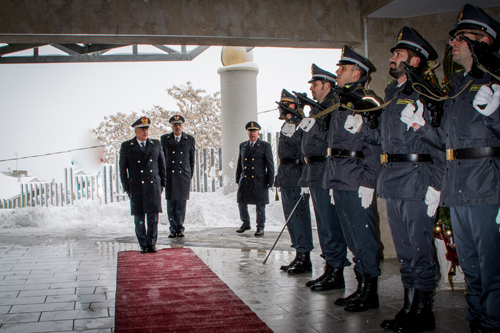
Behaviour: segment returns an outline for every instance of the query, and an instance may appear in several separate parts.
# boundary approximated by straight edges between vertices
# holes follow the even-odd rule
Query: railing
[[[104,204],[128,200],[128,196],[123,192],[118,171],[118,156],[115,156],[115,164],[104,165],[97,175],[74,175],[74,168],[65,168],[64,183],[53,182],[49,183],[28,183],[20,185],[20,194],[10,199],[0,199],[0,209],[4,208],[8,209],[40,206],[44,207],[72,205],[76,199],[98,200]],[[222,149],[209,149],[195,150],[195,173],[191,186],[191,192],[214,192],[224,186],[223,182],[221,162],[222,158]],[[267,133],[267,142],[272,143],[275,166],[277,162],[277,153],[278,133],[276,133],[276,142],[272,141],[273,137],[272,133]],[[266,135],[261,134],[261,140]]]

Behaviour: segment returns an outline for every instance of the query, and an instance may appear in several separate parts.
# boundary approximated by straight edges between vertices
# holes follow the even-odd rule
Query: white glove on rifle
[[[441,192],[436,190],[430,186],[429,185],[425,198],[425,204],[428,205],[427,215],[431,217],[435,215],[439,204]]]
[[[412,104],[408,104],[403,110],[401,116],[401,121],[407,125],[407,130],[409,130],[412,126],[415,123],[421,126],[425,125],[425,121],[423,117],[424,105],[418,100],[417,99],[416,106]]]
[[[367,209],[371,205],[373,198],[374,193],[374,189],[368,188],[361,186],[360,186],[358,190],[358,197],[362,198],[361,199],[361,203],[363,208]]]
[[[292,137],[296,130],[296,128],[295,124],[293,124],[285,123],[282,128],[281,131],[282,134],[288,137]]]
[[[334,205],[335,205],[335,203],[333,189],[330,189],[330,193],[329,191],[331,199],[331,204]]]
[[[356,134],[363,123],[362,116],[358,114],[353,115],[349,115],[346,120],[344,127],[347,131],[353,134]]]
[[[314,125],[316,121],[314,118],[303,118],[299,126],[303,131],[308,132]]]
[[[302,187],[301,190],[301,195],[309,194],[310,192],[309,188],[307,187]]]
[[[495,84],[491,86],[491,88],[485,85],[481,86],[481,87],[476,94],[473,103],[474,108],[480,113],[485,116],[489,116],[497,110],[500,104],[500,85]]]

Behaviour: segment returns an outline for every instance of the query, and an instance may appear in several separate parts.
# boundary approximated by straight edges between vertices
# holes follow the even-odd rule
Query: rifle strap
[[[464,91],[469,87],[473,80],[469,80],[465,85],[456,95],[452,96],[445,96],[441,97],[434,94],[426,89],[425,88],[425,86],[419,83],[413,83],[412,81],[412,86],[414,90],[415,90],[420,94],[430,99],[432,99],[438,101],[443,101],[449,99],[453,99],[457,97]],[[426,94],[421,92],[414,88],[418,85],[419,85],[421,86],[430,93],[431,95]]]
[[[375,107],[368,109],[359,110],[350,108],[343,104],[341,106],[346,109],[352,111],[356,113],[366,112],[370,112],[377,111],[384,108],[392,102],[397,96],[390,100],[376,107]]]
[[[492,73],[482,65],[478,62],[476,62],[478,66],[479,69],[488,74],[489,74],[498,81],[500,81],[500,77]]]
[[[340,106],[340,103],[337,103],[325,109],[317,114],[309,117],[311,118],[319,118],[331,112],[336,109]]]

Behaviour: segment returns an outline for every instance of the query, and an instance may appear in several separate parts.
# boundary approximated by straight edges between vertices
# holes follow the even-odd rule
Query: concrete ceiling
[[[379,18],[401,18],[419,16],[438,13],[451,12],[459,12],[462,7],[467,3],[474,5],[481,8],[490,7],[499,5],[499,0],[419,0],[395,0],[368,15],[368,17]]]

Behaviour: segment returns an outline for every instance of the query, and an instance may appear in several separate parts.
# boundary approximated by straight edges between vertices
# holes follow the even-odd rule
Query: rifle
[[[307,97],[307,93],[300,93],[293,91],[292,91],[296,96],[299,100],[299,108],[302,109],[305,105],[309,105],[312,108],[316,108],[320,110],[318,111],[322,111],[325,109],[320,104],[311,99]]]
[[[496,57],[488,44],[484,42],[480,42],[469,38],[462,35],[462,37],[467,43],[472,56],[474,60],[478,65],[478,67],[482,67],[498,81],[500,81],[500,58]],[[480,68],[483,72],[484,70]]]
[[[332,89],[337,95],[342,105],[348,106],[352,109],[356,110],[355,113],[360,113],[363,117],[367,118],[369,127],[373,129],[378,128],[378,118],[381,114],[381,110],[366,112],[362,112],[362,110],[372,109],[372,108],[380,106],[380,104],[375,97],[368,96],[362,97],[355,94],[342,87],[336,87]],[[340,107],[339,110],[343,110],[343,107]]]
[[[404,68],[407,76],[407,80],[401,92],[407,95],[410,95],[414,88],[419,94],[419,99],[430,113],[431,123],[431,127],[439,127],[440,125],[444,107],[444,99],[440,99],[445,96],[441,90],[426,80],[421,72],[417,71],[414,67],[409,65],[402,61],[401,64]]]
[[[278,104],[280,111],[280,118],[292,123],[299,123],[304,117],[304,115],[299,111],[293,109],[286,105],[284,104],[286,103],[276,101],[276,104]],[[289,114],[288,113],[292,115],[292,117],[288,119],[286,118],[286,114]]]

